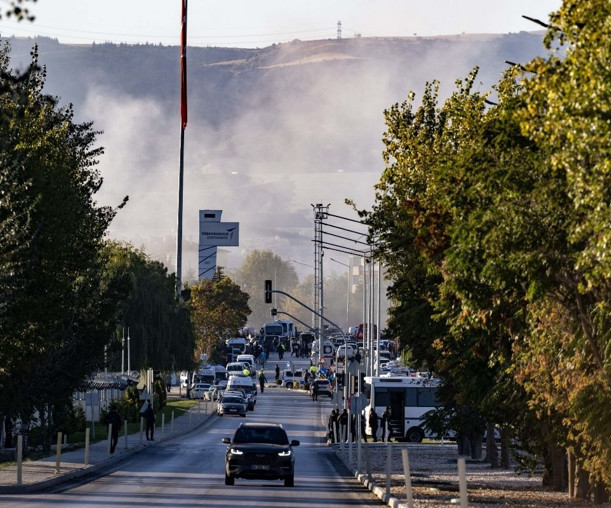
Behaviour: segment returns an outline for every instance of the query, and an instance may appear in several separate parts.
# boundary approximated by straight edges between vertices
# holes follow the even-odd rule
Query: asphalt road
[[[244,418],[237,416],[213,417],[206,425],[191,433],[146,449],[126,459],[102,475],[57,487],[52,492],[26,495],[3,496],[2,507],[76,506],[81,507],[159,507],[163,506],[180,507],[200,506],[217,507],[255,506],[260,507],[355,507],[384,506],[379,500],[352,477],[339,463],[332,452],[323,442],[327,418],[331,408],[331,402],[326,400],[315,403],[304,393],[271,386],[263,394],[259,393],[256,408]],[[297,439],[302,443],[295,449],[296,463],[294,488],[284,488],[282,481],[249,480],[237,479],[234,486],[224,486],[224,455],[226,446],[220,441],[223,436],[231,436],[238,425],[243,421],[283,423],[290,439]],[[273,373],[267,373],[268,380],[273,380]]]

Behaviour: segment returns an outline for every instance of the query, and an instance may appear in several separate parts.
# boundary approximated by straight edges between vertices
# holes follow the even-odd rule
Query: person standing
[[[263,370],[260,370],[258,380],[259,378],[260,390],[262,394],[264,392],[265,384],[267,381],[265,377],[264,372]]]
[[[361,424],[361,435],[364,442],[367,442],[366,425],[366,418],[365,414],[361,414],[360,422]]]
[[[110,426],[109,430],[111,439],[110,444],[110,453],[113,454],[117,445],[118,441],[119,430],[121,425],[121,419],[117,409],[116,403],[112,402],[110,406],[110,410],[105,417],[105,423]]]
[[[143,415],[145,419],[146,429],[146,440],[154,440],[154,432],[156,417],[150,401],[148,401],[146,410],[145,410]]]
[[[388,429],[388,441],[390,441],[392,437],[392,428],[390,427],[391,413],[391,408],[387,406],[382,415],[381,419],[382,433],[381,440],[385,442],[387,427]]]
[[[336,429],[338,420],[338,413],[337,409],[333,409],[329,417],[328,424],[328,432],[329,440],[332,444],[336,442],[335,437],[335,433],[339,430]]]
[[[378,416],[373,408],[371,408],[370,411],[368,420],[369,426],[371,430],[371,435],[373,439],[374,442],[377,442],[378,419]]]
[[[338,419],[339,420],[340,428],[340,438],[344,441],[348,440],[347,439],[347,432],[348,416],[347,409],[343,409],[343,410]]]
[[[279,380],[280,376],[280,371],[279,366],[277,363],[275,366],[275,377],[276,383]]]

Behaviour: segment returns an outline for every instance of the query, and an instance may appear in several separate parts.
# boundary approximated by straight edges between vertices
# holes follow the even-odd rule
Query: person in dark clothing
[[[366,425],[366,418],[364,414],[361,414],[361,436],[364,442],[367,442]]]
[[[344,409],[342,413],[340,415],[338,419],[340,426],[341,431],[340,432],[340,439],[345,440],[347,440],[347,432],[348,416],[347,409]]]
[[[356,441],[356,428],[357,418],[356,416],[353,412],[351,415],[351,441],[354,442]]]
[[[373,408],[371,408],[370,411],[368,420],[369,426],[371,430],[371,435],[373,439],[374,442],[377,442],[378,419],[378,416]]]
[[[263,370],[261,370],[258,377],[260,386],[260,390],[262,394],[264,392],[265,384],[267,381]]]
[[[280,377],[280,371],[279,366],[277,363],[275,366],[275,380],[278,381]]]
[[[328,424],[328,434],[330,442],[332,443],[336,442],[335,440],[335,436],[334,432],[338,431],[339,430],[334,428],[337,426],[338,418],[339,415],[337,410],[333,409],[329,417]]]
[[[317,402],[317,400],[319,392],[319,385],[316,383],[314,383],[312,390],[312,397],[314,402]]]
[[[105,423],[111,426],[109,430],[111,439],[110,444],[110,454],[114,453],[116,447],[118,442],[119,431],[121,424],[121,418],[119,414],[115,403],[111,403],[109,412],[105,415]]]
[[[382,433],[381,440],[385,442],[386,434],[386,430],[388,426],[388,441],[391,441],[392,437],[392,428],[390,427],[391,413],[391,408],[387,406],[382,415],[381,419]]]
[[[143,414],[145,419],[146,429],[146,440],[154,440],[154,430],[156,417],[150,401],[148,401],[148,405],[146,409]]]

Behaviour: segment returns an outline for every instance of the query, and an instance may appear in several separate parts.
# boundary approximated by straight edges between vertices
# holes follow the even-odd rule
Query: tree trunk
[[[565,450],[553,443],[549,443],[549,447],[551,467],[551,486],[554,491],[567,491],[568,486],[567,471],[567,455]]]
[[[593,490],[593,503],[598,504],[608,503],[610,498],[609,497],[609,493],[607,490],[605,485],[601,482],[597,482]]]
[[[499,457],[498,450],[496,444],[494,432],[494,424],[488,422],[487,427],[486,452],[486,456],[485,461],[490,463],[492,469],[499,468]]]
[[[509,439],[509,434],[504,427],[501,431],[501,461],[500,466],[505,469],[509,469],[510,465]]]
[[[13,437],[13,419],[9,416],[5,416],[3,420],[5,435],[4,444],[4,448],[14,448]]]
[[[568,486],[568,493],[570,499],[574,499],[576,496],[577,479],[576,476],[577,467],[576,462],[576,458],[574,453],[569,450],[567,454]]]
[[[580,464],[577,464],[577,486],[575,494],[577,499],[581,499],[583,500],[588,499],[589,495],[590,488],[589,473],[582,468]]]

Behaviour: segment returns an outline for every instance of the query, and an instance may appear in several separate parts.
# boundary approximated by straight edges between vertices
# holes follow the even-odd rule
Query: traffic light
[[[265,280],[265,303],[268,304],[272,303],[272,280]]]
[[[273,317],[277,315],[277,310],[276,308],[272,308],[270,314],[271,312],[271,316]]]

